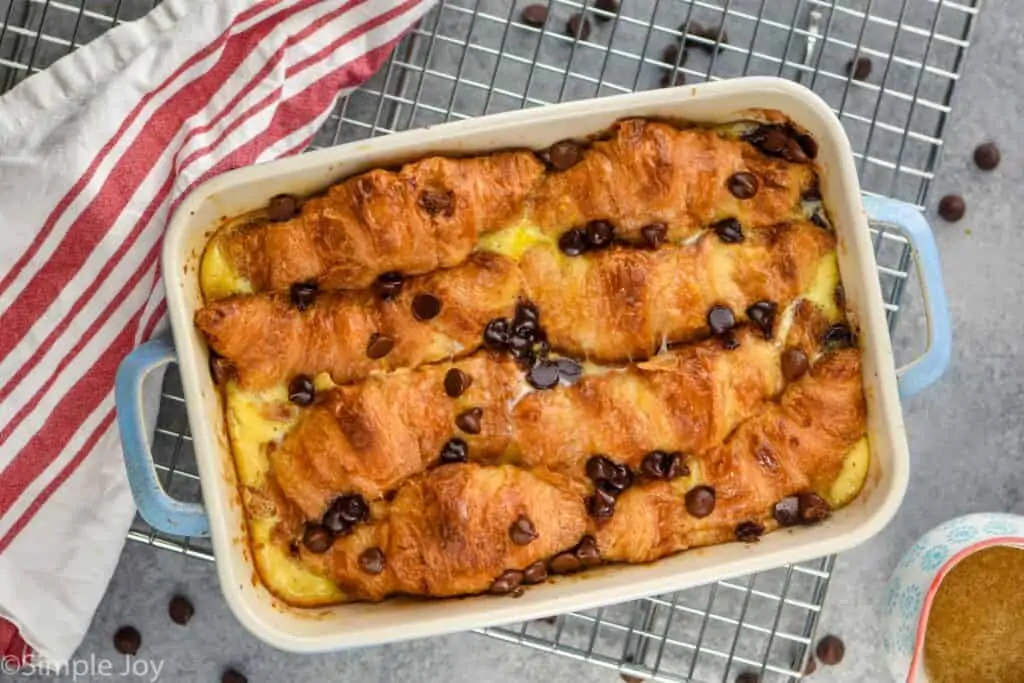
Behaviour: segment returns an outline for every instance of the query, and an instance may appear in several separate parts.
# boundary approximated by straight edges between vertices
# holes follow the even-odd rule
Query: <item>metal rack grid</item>
[[[443,0],[400,45],[383,69],[359,90],[339,102],[314,141],[314,148],[452,120],[519,108],[658,87],[663,75],[671,70],[688,83],[750,75],[776,75],[800,81],[820,94],[839,116],[850,136],[864,189],[923,206],[942,146],[944,127],[981,0],[625,0],[617,17],[595,8],[594,1],[551,0],[547,23],[541,30],[518,22],[525,0]],[[835,559],[826,558],[671,594],[546,620],[483,630],[486,635],[615,669],[627,676],[668,681],[729,681],[741,671],[761,672],[763,682],[798,679],[808,656]],[[0,93],[119,23],[143,16],[157,0],[0,0]],[[154,446],[157,470],[168,493],[184,500],[201,499],[179,378],[172,368],[165,381]],[[896,321],[913,257],[906,239],[890,226],[871,226],[890,328]],[[129,538],[200,559],[213,560],[208,541],[164,536],[137,519]],[[678,42],[690,21],[726,28],[727,41],[711,43],[694,38],[683,64],[662,62],[666,46]],[[564,31],[569,16],[584,11],[594,25],[587,40],[575,40]],[[863,82],[850,79],[845,65],[857,55],[873,60],[873,73]]]

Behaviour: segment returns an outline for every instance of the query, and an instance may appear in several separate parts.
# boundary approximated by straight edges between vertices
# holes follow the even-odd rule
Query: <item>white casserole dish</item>
[[[847,136],[827,105],[809,90],[782,79],[751,78],[530,109],[376,138],[227,173],[200,186],[181,204],[169,227],[163,250],[163,269],[174,341],[158,340],[141,347],[125,360],[118,377],[117,398],[128,472],[143,517],[154,527],[170,533],[211,536],[224,596],[240,621],[265,642],[291,651],[314,652],[370,645],[525,620],[663,593],[841,551],[863,542],[884,527],[897,510],[907,486],[909,462],[892,351],[864,205],[915,237],[919,268],[924,274],[931,343],[928,353],[900,379],[905,394],[918,391],[940,375],[949,357],[949,328],[933,239],[921,216],[909,205],[862,198]],[[309,194],[360,171],[440,153],[466,154],[516,147],[544,148],[559,140],[600,132],[622,117],[660,117],[710,123],[748,118],[758,109],[778,109],[817,138],[823,195],[839,237],[839,263],[850,319],[860,333],[872,460],[866,486],[857,499],[821,525],[770,534],[754,545],[732,543],[687,552],[646,565],[607,567],[533,587],[517,600],[487,595],[447,601],[395,599],[379,604],[350,604],[318,609],[295,609],[274,598],[261,584],[249,559],[247,532],[218,391],[209,374],[206,344],[191,322],[202,302],[196,268],[207,240],[220,219],[264,206],[270,196],[281,193]],[[172,502],[157,484],[141,419],[139,395],[143,376],[152,369],[173,359],[177,351],[205,507]]]

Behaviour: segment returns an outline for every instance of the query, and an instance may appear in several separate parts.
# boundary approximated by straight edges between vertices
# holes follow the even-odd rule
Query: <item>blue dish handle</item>
[[[863,201],[866,212],[872,221],[892,224],[898,227],[911,242],[917,268],[920,274],[927,320],[928,347],[922,357],[896,370],[900,394],[904,398],[915,395],[938,380],[950,364],[952,345],[952,331],[948,305],[942,277],[940,260],[933,232],[921,212],[914,205],[891,199],[864,195]]]
[[[124,459],[131,491],[142,518],[156,530],[180,536],[199,537],[209,536],[209,522],[202,504],[178,501],[169,496],[158,481],[149,444],[149,435],[143,415],[142,389],[145,378],[153,371],[175,360],[176,356],[173,344],[169,338],[161,337],[140,345],[124,358],[117,371],[115,386],[117,417]]]

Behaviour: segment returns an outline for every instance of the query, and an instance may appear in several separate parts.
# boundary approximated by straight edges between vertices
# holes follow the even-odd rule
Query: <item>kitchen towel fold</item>
[[[167,0],[143,19],[119,26],[0,97],[0,654],[8,664],[36,656],[56,666],[69,660],[82,639],[116,565],[134,510],[123,468],[114,417],[113,378],[120,359],[164,325],[165,305],[159,270],[160,240],[169,215],[193,186],[223,171],[303,151],[328,115],[337,96],[358,86],[374,73],[406,30],[430,8],[430,0]]]

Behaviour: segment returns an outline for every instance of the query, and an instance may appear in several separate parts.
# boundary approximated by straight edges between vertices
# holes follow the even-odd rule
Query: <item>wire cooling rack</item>
[[[551,0],[546,24],[540,29],[519,22],[524,0],[442,0],[401,44],[382,70],[363,87],[338,103],[312,145],[321,147],[445,121],[561,101],[595,97],[658,87],[668,71],[688,83],[750,75],[777,75],[802,82],[823,97],[834,109],[850,135],[864,190],[923,205],[939,157],[947,115],[981,0],[898,0],[623,0],[617,15],[600,9],[605,2]],[[608,667],[630,677],[668,681],[731,681],[740,671],[760,672],[762,682],[798,679],[808,657],[834,563],[833,556],[733,580],[601,609],[481,631],[489,636]],[[0,0],[0,93],[118,23],[141,17],[156,4],[153,0]],[[183,500],[200,501],[198,479],[179,378],[172,368],[165,381],[154,446],[155,463],[167,492]],[[906,239],[890,226],[871,226],[890,328],[896,322],[913,257]],[[213,560],[208,541],[162,536],[138,519],[129,534],[130,539],[204,560]],[[679,43],[681,28],[693,21],[726,29],[722,40],[693,39],[685,60],[664,61],[667,46]],[[592,24],[588,38],[576,40],[565,31],[569,17],[582,11]],[[863,82],[851,79],[846,65],[858,55],[872,60],[872,72]]]

